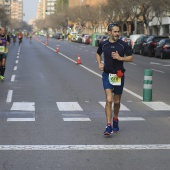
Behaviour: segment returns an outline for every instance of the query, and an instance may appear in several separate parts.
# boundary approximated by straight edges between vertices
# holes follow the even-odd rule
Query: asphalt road
[[[76,43],[53,39],[51,38],[48,45],[46,46],[44,37],[37,37],[31,41],[25,38],[21,46],[15,45],[11,43],[7,62],[7,66],[4,83],[0,81],[0,170],[81,170],[102,170],[106,169],[129,170],[169,170],[170,164],[170,137],[169,133],[170,129],[170,92],[169,88],[170,80],[170,60],[164,60],[136,55],[134,55],[134,63],[125,63],[126,75],[124,92],[122,97],[120,115],[120,132],[107,137],[103,136],[106,123],[104,109],[105,96],[102,85],[101,76],[102,72],[99,71],[95,59],[95,55],[97,48],[90,45]],[[145,69],[153,69],[153,101],[144,103],[142,102],[144,72]],[[76,64],[78,55],[80,55],[82,64]],[[56,47],[60,49],[56,54]]]

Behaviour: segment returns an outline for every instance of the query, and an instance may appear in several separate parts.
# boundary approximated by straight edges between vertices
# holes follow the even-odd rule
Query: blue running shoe
[[[113,132],[118,132],[119,131],[119,127],[118,124],[119,120],[117,118],[116,122],[114,119],[113,122]]]
[[[104,130],[104,135],[110,135],[112,132],[112,126],[111,125],[107,125],[105,131]]]

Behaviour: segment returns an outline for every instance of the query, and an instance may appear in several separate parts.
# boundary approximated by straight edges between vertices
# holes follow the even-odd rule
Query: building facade
[[[55,13],[55,5],[57,0],[39,0],[38,5],[37,15],[37,19],[45,19],[47,15],[50,15]]]
[[[152,12],[151,13],[152,20],[149,22],[149,26],[150,34],[155,35],[163,35],[168,36],[166,35],[170,36],[170,12],[166,11],[162,12],[158,17],[154,11]]]
[[[23,0],[13,0],[11,3],[11,17],[12,19],[16,19],[20,21],[23,21]]]
[[[69,5],[70,9],[72,7],[81,6],[79,7],[84,6],[93,6],[102,5],[102,4],[107,2],[107,0],[69,0]]]

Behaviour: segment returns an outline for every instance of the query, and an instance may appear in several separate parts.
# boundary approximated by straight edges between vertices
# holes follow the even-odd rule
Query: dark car
[[[62,39],[62,33],[56,33],[55,38],[58,39]]]
[[[139,37],[134,44],[133,51],[134,54],[139,53],[141,55],[145,54],[144,53],[144,44],[148,41],[146,40],[150,37],[148,36],[144,36],[146,35]]]
[[[164,39],[160,40],[156,48],[155,49],[155,57],[160,57],[162,59],[166,58],[170,58],[170,39],[168,38],[169,39]]]
[[[155,49],[158,43],[161,39],[168,38],[168,36],[150,36],[147,40],[146,44],[145,42],[143,46],[144,48],[143,47],[144,50],[143,55],[149,55],[147,56],[151,57],[155,55]]]
[[[109,39],[109,36],[107,35],[103,35],[99,41],[99,43],[100,43]]]
[[[132,43],[130,38],[124,36],[120,36],[119,39],[127,43],[131,51],[132,51]]]

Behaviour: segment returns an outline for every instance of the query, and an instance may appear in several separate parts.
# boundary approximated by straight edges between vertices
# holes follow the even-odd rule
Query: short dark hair
[[[118,27],[119,27],[118,23],[114,22],[115,23],[110,23],[108,26],[108,31],[112,31],[113,27],[117,26]]]

